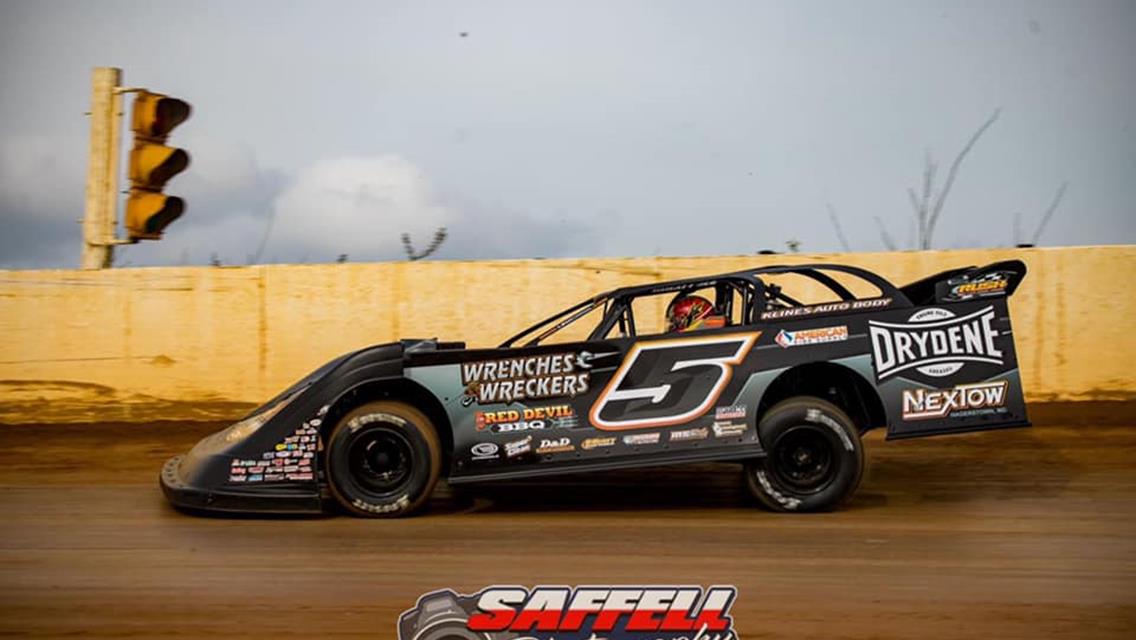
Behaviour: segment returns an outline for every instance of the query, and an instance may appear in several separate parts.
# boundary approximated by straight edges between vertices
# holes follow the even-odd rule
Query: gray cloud
[[[39,135],[14,135],[5,139],[0,149],[0,265],[15,267],[53,267],[77,265],[81,248],[81,228],[77,221],[82,218],[84,181],[74,177],[83,175],[82,154],[68,148],[67,141],[57,136]]]
[[[936,236],[938,247],[1008,244],[1015,211],[1036,222],[1058,184],[1069,181],[1069,192],[1042,242],[1061,245],[1136,241],[1136,85],[1129,80],[1136,53],[1136,5],[1130,2],[943,3],[934,1],[833,3],[508,2],[462,4],[341,2],[331,11],[317,2],[16,2],[0,3],[0,266],[75,265],[78,248],[89,67],[100,64],[122,66],[127,83],[169,92],[195,104],[194,116],[174,135],[195,157],[190,171],[171,182],[169,192],[185,196],[190,209],[161,242],[125,248],[120,256],[133,264],[203,263],[216,251],[225,262],[240,263],[256,250],[271,212],[281,215],[265,254],[266,259],[325,261],[344,251],[356,259],[398,259],[397,234],[405,227],[418,237],[444,221],[454,231],[439,258],[729,253],[781,247],[795,237],[807,252],[837,249],[824,204],[836,205],[853,249],[880,248],[872,217],[882,217],[902,242],[910,222],[906,188],[918,183],[925,151],[946,163],[993,107],[1004,112],[964,164]],[[379,158],[400,158],[419,179],[390,203],[350,173]],[[327,226],[304,226],[318,215],[330,216]],[[357,188],[350,204],[341,188]],[[343,176],[319,174],[337,165]]]
[[[549,221],[476,202],[459,194],[438,189],[423,170],[404,158],[390,154],[328,158],[289,175],[264,170],[247,159],[219,153],[215,157],[221,169],[180,185],[176,192],[186,194],[192,210],[168,228],[165,239],[122,249],[123,264],[203,264],[215,257],[225,264],[248,264],[264,242],[259,262],[331,262],[343,253],[352,261],[401,260],[405,257],[400,234],[409,233],[418,248],[428,244],[436,228],[446,227],[450,235],[435,257],[445,259],[551,257],[601,251],[593,230],[567,218]]]

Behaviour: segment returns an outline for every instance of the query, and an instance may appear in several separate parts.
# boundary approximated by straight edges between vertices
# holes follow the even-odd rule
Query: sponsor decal
[[[729,586],[590,585],[585,587],[549,586],[526,587],[494,585],[472,595],[465,595],[446,589],[430,592],[420,597],[414,607],[402,613],[398,621],[398,640],[426,640],[430,638],[472,638],[586,640],[739,640],[730,612],[737,598],[737,588]]]
[[[597,448],[609,447],[615,445],[617,440],[615,437],[599,437],[595,438],[588,438],[582,441],[581,445],[580,445],[583,450],[591,450]]]
[[[484,460],[495,459],[498,457],[499,447],[496,443],[484,442],[473,445],[470,450],[472,455],[472,460]]]
[[[972,279],[967,276],[951,279],[947,282],[948,289],[947,293],[941,296],[943,300],[952,301],[958,301],[1004,295],[1009,286],[1012,272],[1002,271],[997,271],[984,274]]]
[[[802,329],[793,331],[781,330],[774,340],[783,348],[798,346],[829,343],[847,341],[849,334],[847,325],[836,326],[808,329]]]
[[[494,433],[508,433],[564,426],[577,426],[575,411],[568,405],[554,405],[556,406],[504,410],[487,412],[475,411],[475,426],[478,431],[488,430]]]
[[[761,314],[761,320],[771,320],[787,318],[794,318],[845,312],[884,308],[891,305],[892,297],[881,297],[859,300],[847,301],[769,310]]]
[[[539,454],[561,453],[575,451],[575,446],[568,437],[554,439],[541,439],[536,451]]]
[[[912,315],[906,323],[868,321],[877,376],[881,380],[895,374],[913,369],[927,376],[940,377],[951,375],[968,363],[1004,364],[1003,352],[995,346],[995,340],[1000,334],[993,326],[995,315],[994,308],[990,306],[960,317],[951,311],[940,308],[923,309]]]
[[[734,405],[732,406],[715,408],[715,420],[723,420],[744,419],[747,414],[747,409],[746,405]]]
[[[958,385],[950,389],[904,389],[902,395],[902,418],[906,421],[966,417],[1003,412],[1007,400],[1008,380]]]
[[[529,452],[532,450],[532,445],[533,439],[531,435],[516,441],[509,442],[505,444],[505,454],[507,458],[513,458]]]
[[[739,436],[748,428],[746,423],[717,422],[712,423],[712,427],[715,437],[734,437]]]
[[[655,444],[660,441],[661,435],[659,432],[653,432],[651,433],[625,435],[622,439],[624,444],[633,446]]]
[[[686,441],[706,439],[709,435],[709,429],[705,427],[700,428],[692,428],[676,430],[669,432],[669,441]]]
[[[560,417],[549,418],[550,426],[554,428],[574,429],[580,426],[578,417],[574,414]]]
[[[228,481],[233,482],[251,483],[285,481],[310,481],[314,479],[313,461],[315,452],[319,449],[318,430],[321,420],[317,417],[305,422],[292,433],[286,436],[270,450],[248,458],[236,458],[231,460]]]
[[[634,344],[609,382],[597,398],[590,411],[591,424],[605,432],[677,425],[688,423],[702,416],[712,408],[732,377],[734,366],[742,363],[761,332],[750,332],[715,336],[644,341]]]
[[[567,396],[571,397],[588,392],[589,386],[589,370],[591,366],[591,357],[585,358],[574,353],[558,353],[524,357],[465,363],[460,364],[461,382],[465,389],[463,404],[506,404],[525,400]]]

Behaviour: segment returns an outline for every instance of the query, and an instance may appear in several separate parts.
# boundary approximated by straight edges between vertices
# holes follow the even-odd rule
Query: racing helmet
[[[696,295],[677,296],[668,306],[666,313],[666,332],[682,332],[700,328],[704,320],[711,316],[714,310],[712,303],[704,297]]]

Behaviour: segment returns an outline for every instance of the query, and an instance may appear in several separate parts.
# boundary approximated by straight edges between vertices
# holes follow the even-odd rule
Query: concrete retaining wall
[[[842,262],[875,270],[899,285],[946,268],[1019,257],[1031,271],[1011,302],[1017,348],[1029,401],[1126,400],[1136,398],[1136,345],[1132,325],[1136,310],[1130,282],[1136,274],[1136,246],[1090,247],[817,255],[448,262],[121,269],[102,271],[0,271],[0,422],[78,422],[94,420],[232,419],[336,354],[405,336],[464,340],[472,346],[492,346],[522,328],[596,292],[623,285],[789,262]]]

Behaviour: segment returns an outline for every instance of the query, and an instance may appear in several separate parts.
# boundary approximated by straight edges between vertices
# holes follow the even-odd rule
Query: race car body
[[[521,332],[495,349],[466,349],[463,343],[418,339],[370,347],[332,360],[234,425],[199,442],[188,454],[171,459],[161,472],[161,484],[172,503],[195,510],[322,511],[333,501],[355,515],[402,515],[424,504],[440,476],[452,484],[687,462],[732,461],[744,463],[747,485],[766,507],[784,511],[828,510],[851,497],[863,469],[862,433],[885,425],[890,439],[1028,425],[1014,348],[1007,301],[1027,271],[1019,260],[942,272],[900,288],[871,272],[844,265],[823,264],[773,267],[618,289],[591,298]],[[709,301],[704,324],[669,333],[656,325],[665,304],[693,294]],[[804,302],[790,284],[820,300]]]

